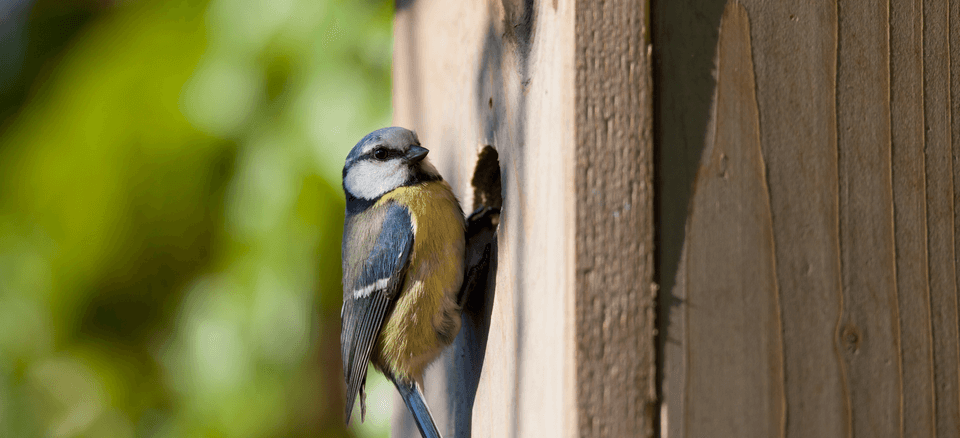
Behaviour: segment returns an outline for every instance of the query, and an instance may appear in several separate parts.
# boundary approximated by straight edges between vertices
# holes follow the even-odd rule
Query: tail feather
[[[408,408],[412,414],[423,438],[442,438],[433,419],[432,415],[420,389],[415,382],[400,382],[395,380],[394,383]]]

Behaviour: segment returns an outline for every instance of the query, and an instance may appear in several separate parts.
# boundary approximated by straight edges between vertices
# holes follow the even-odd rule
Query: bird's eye
[[[373,151],[373,157],[379,160],[384,160],[387,156],[388,154],[386,149],[382,148],[378,148]]]

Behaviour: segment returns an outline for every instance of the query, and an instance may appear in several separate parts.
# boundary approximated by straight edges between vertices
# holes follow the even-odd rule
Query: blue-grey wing
[[[394,203],[386,205],[378,233],[372,246],[363,244],[357,249],[344,244],[344,261],[351,260],[361,266],[353,266],[355,274],[347,276],[353,284],[345,284],[345,293],[341,319],[341,343],[344,372],[347,389],[346,418],[348,423],[358,392],[361,397],[361,412],[366,411],[363,396],[367,366],[382,323],[403,282],[404,273],[414,240],[411,216],[407,209]],[[368,251],[366,255],[350,253],[357,250]],[[344,239],[357,238],[348,232]],[[357,225],[348,222],[347,229]],[[345,266],[345,272],[352,267]]]

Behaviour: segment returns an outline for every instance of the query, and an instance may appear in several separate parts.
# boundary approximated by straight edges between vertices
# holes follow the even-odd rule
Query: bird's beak
[[[411,146],[406,155],[407,160],[412,163],[416,163],[419,162],[425,158],[429,151],[427,149],[417,145],[413,145],[415,146]]]

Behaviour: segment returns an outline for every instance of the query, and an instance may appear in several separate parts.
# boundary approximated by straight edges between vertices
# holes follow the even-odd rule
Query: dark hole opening
[[[483,206],[499,210],[502,206],[501,177],[498,153],[496,149],[489,145],[483,147],[479,154],[474,174],[471,183],[474,190],[474,197],[471,212]]]

